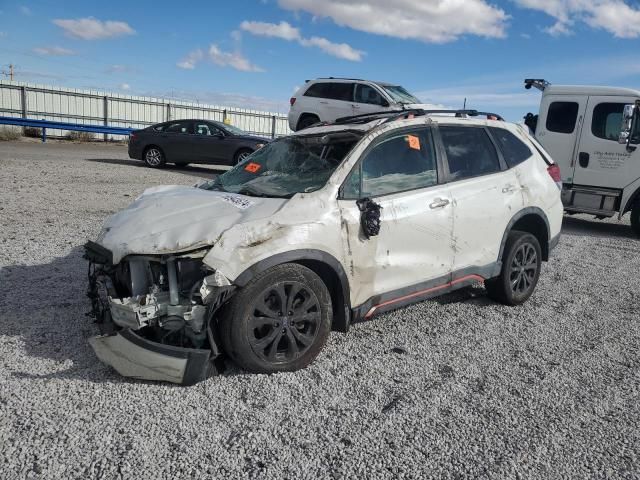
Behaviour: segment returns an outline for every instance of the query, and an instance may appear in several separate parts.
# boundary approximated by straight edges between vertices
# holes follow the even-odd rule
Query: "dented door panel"
[[[363,234],[360,224],[360,212],[354,200],[339,200],[342,219],[343,247],[345,252],[346,268],[350,280],[352,305],[360,305],[375,295],[396,290],[431,279],[451,274],[453,245],[451,241],[453,222],[451,204],[432,208],[436,201],[449,199],[448,189],[445,185],[391,195],[373,199],[382,206],[380,235],[367,239]]]

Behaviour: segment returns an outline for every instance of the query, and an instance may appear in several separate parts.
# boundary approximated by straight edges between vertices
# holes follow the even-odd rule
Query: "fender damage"
[[[125,377],[169,382],[186,385],[194,384],[216,373],[216,361],[221,355],[216,336],[215,315],[232,294],[235,288],[222,273],[203,262],[204,257],[232,225],[271,215],[285,203],[280,199],[250,199],[238,195],[209,192],[187,187],[162,187],[147,190],[126,209],[111,217],[106,223],[96,242],[89,241],[85,246],[85,259],[89,261],[88,296],[91,301],[91,313],[103,335],[92,337],[89,342],[99,359]]]

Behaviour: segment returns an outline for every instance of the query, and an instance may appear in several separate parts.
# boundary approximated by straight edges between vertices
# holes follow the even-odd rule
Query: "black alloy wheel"
[[[279,363],[294,360],[308,351],[315,339],[321,319],[321,310],[320,303],[315,293],[301,283],[295,282],[284,282],[267,288],[256,298],[251,307],[252,314],[250,319],[249,342],[254,352],[264,360],[270,363]]]
[[[324,282],[314,271],[300,264],[290,263],[275,266],[259,274],[238,290],[224,307],[219,318],[218,331],[223,351],[237,364],[246,370],[257,373],[273,373],[283,371],[293,371],[306,367],[318,356],[328,338],[333,317],[332,299]]]
[[[502,268],[499,276],[485,281],[485,286],[489,297],[503,304],[513,306],[520,305],[527,301],[533,293],[536,287],[542,267],[542,254],[540,244],[537,238],[530,233],[521,231],[511,231],[506,240],[502,257]]]

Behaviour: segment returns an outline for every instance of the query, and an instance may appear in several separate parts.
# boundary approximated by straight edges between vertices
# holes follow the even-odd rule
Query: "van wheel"
[[[502,258],[502,268],[500,276],[484,281],[489,297],[503,304],[513,306],[522,304],[529,299],[536,287],[540,274],[542,262],[541,247],[536,237],[529,233],[521,231],[511,231],[508,236]]]
[[[320,120],[316,115],[308,114],[304,114],[306,115],[302,115],[298,123],[296,131],[301,130],[307,128],[312,125],[319,122]]]
[[[271,268],[254,278],[236,294],[224,308],[219,326],[220,337],[224,351],[237,364],[244,369],[256,373],[272,373],[282,371],[293,371],[306,367],[315,359],[327,341],[333,315],[331,298],[327,287],[318,275],[306,267],[296,264],[283,264]]]
[[[636,235],[640,236],[640,202],[636,202],[635,206],[632,208],[631,213],[631,226]]]

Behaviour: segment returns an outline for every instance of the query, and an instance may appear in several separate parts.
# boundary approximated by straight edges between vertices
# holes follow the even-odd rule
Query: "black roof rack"
[[[436,110],[411,109],[401,110],[383,111],[344,117],[337,119],[333,124],[362,123],[367,123],[374,120],[388,117],[385,123],[399,119],[409,117],[410,115],[417,116],[423,116],[433,114],[453,114],[457,117],[474,117],[478,116],[495,117],[495,120],[504,121],[503,117],[495,113],[467,109],[453,110],[446,109]]]

